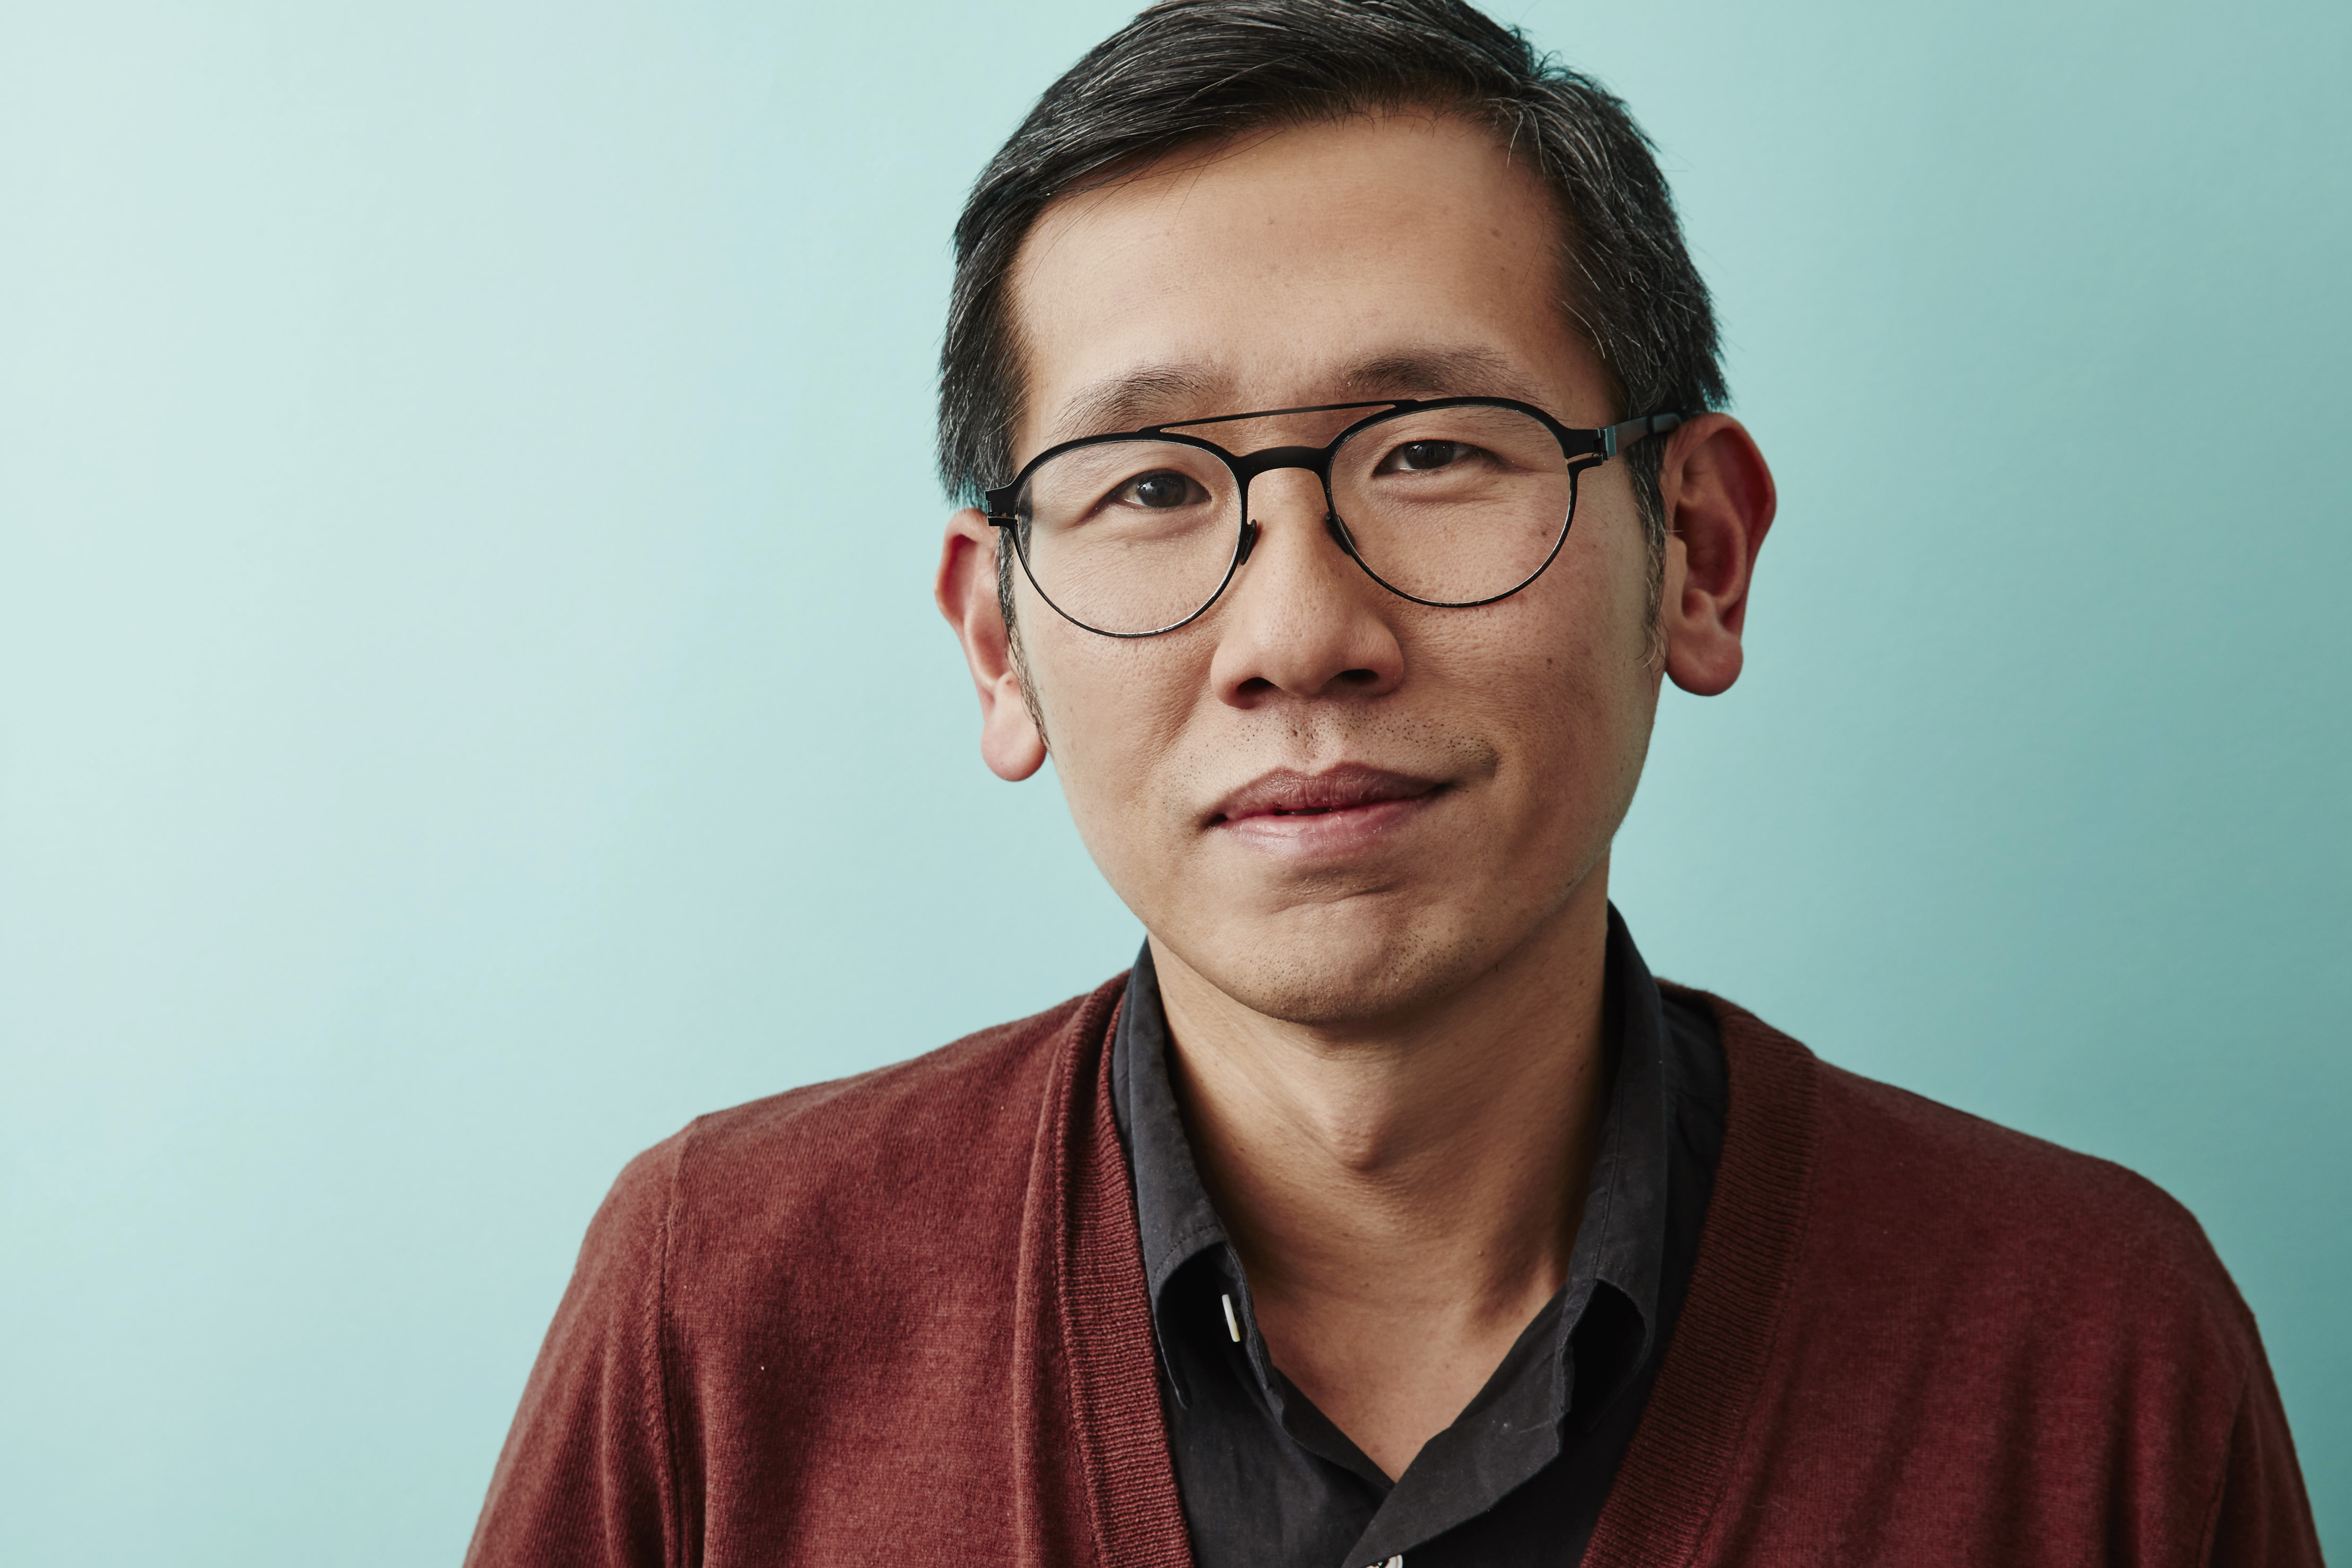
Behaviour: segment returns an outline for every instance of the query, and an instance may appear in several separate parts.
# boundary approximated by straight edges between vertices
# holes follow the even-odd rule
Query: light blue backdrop
[[[1007,788],[981,768],[971,695],[927,591],[940,513],[927,444],[949,226],[964,185],[1038,89],[1124,14],[1119,4],[841,5],[4,3],[0,4],[0,1560],[104,1564],[412,1563],[454,1561],[583,1225],[622,1160],[698,1111],[904,1056],[1084,988],[1124,964],[1138,931],[1094,876],[1050,783]],[[1782,481],[1742,685],[1717,702],[1672,698],[1620,857],[1619,898],[1659,970],[1728,991],[1843,1062],[2146,1171],[2197,1210],[2263,1321],[2327,1536],[2352,1552],[2352,1137],[2350,528],[2344,362],[2352,345],[2352,6],[1717,3],[1664,7],[1538,3],[1509,16],[1627,95],[1660,142],[1727,323],[1734,385]]]

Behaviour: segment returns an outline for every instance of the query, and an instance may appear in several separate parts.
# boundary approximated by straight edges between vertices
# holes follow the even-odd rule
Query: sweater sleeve
[[[526,1386],[466,1559],[468,1568],[530,1568],[591,1563],[607,1568],[667,1568],[682,1557],[664,1370],[663,1291],[669,1217],[681,1136],[644,1153],[625,1169],[591,1223],[574,1270]]]
[[[2259,1342],[2231,1437],[2229,1455],[2210,1524],[2207,1563],[2219,1568],[2321,1568],[2323,1556],[2282,1402]]]

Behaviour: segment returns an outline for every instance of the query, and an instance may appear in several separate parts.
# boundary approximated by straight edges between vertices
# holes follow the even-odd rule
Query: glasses
[[[1250,481],[1276,469],[1306,469],[1320,479],[1326,501],[1325,531],[1378,584],[1410,601],[1439,607],[1475,607],[1509,597],[1535,580],[1557,555],[1572,522],[1579,476],[1639,440],[1672,430],[1690,415],[1665,413],[1591,430],[1568,427],[1537,406],[1507,398],[1452,397],[1318,405],[1183,421],[1062,443],[1035,456],[1009,485],[984,493],[989,523],[1009,531],[1022,567],[1040,596],[1067,621],[1102,635],[1134,639],[1175,631],[1208,611],[1248,559],[1261,532],[1247,509]],[[1186,430],[1231,422],[1377,408],[1322,446],[1287,445],[1237,455]]]

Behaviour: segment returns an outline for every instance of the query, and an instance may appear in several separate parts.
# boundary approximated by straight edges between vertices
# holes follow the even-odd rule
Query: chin
[[[1508,944],[1441,921],[1384,929],[1326,929],[1297,933],[1238,933],[1212,943],[1193,966],[1223,993],[1262,1015],[1302,1026],[1328,1028],[1394,1018],[1450,997],[1491,965]]]

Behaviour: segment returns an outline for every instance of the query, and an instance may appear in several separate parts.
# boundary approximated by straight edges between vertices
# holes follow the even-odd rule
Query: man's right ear
[[[1001,534],[976,507],[957,511],[948,521],[935,588],[935,600],[961,643],[981,705],[982,718],[982,755],[987,766],[1003,779],[1018,782],[1034,775],[1046,759],[1046,747],[1024,695],[997,591],[997,555]]]

